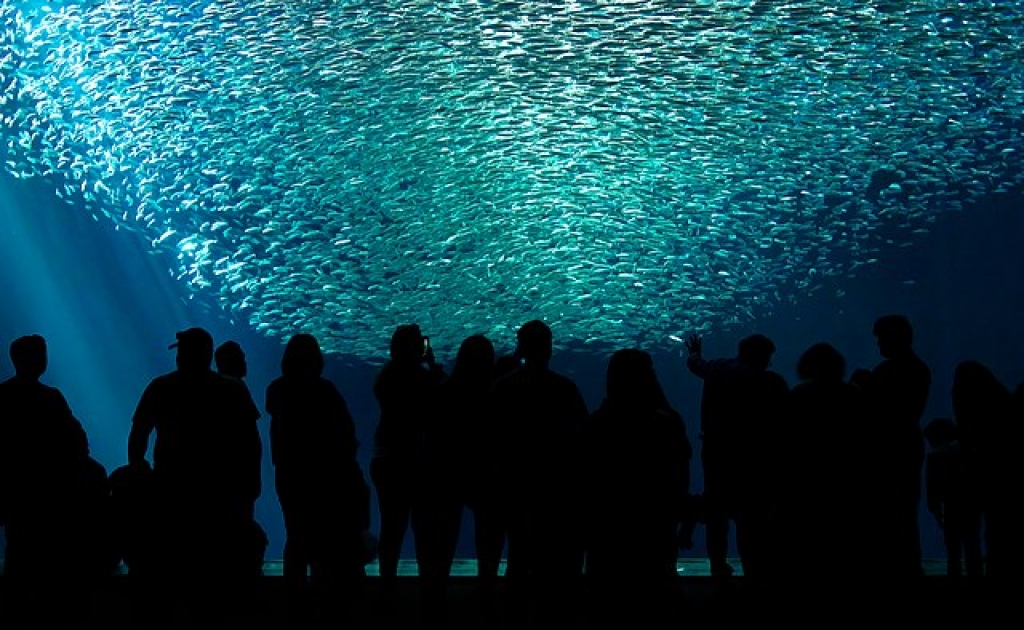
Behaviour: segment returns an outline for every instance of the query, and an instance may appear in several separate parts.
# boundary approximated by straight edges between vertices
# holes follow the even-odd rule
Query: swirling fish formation
[[[761,309],[872,264],[882,247],[911,243],[943,212],[963,210],[979,196],[1020,188],[1024,100],[1024,8],[1013,2],[741,0],[543,0],[510,2],[473,0],[89,0],[69,2],[4,0],[0,13],[0,154],[7,173],[53,181],[58,194],[102,219],[149,237],[190,293],[209,295],[227,312],[274,337],[313,331],[330,353],[380,358],[395,324],[417,321],[437,343],[453,347],[466,335],[481,331],[504,343],[526,319],[549,322],[559,341],[612,346],[666,346],[707,325],[749,321]]]

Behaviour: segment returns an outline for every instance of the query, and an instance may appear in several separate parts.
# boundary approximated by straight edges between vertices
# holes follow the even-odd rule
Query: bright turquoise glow
[[[527,318],[549,321],[561,342],[670,347],[688,332],[718,323],[739,323],[822,286],[842,292],[842,279],[874,261],[881,246],[915,243],[940,213],[960,210],[969,199],[1019,186],[1024,74],[1019,54],[1024,13],[1017,3],[921,1],[904,3],[719,1],[439,2],[432,0],[315,1],[204,0],[188,3],[153,1],[12,2],[0,9],[0,98],[3,168],[19,177],[50,177],[60,195],[107,221],[145,235],[154,248],[172,256],[172,272],[188,290],[212,297],[229,313],[277,339],[298,330],[315,331],[329,351],[379,358],[395,322],[417,321],[448,346],[474,331],[505,340]]]

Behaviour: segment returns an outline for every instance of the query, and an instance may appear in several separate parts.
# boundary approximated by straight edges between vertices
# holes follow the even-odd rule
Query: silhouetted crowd
[[[799,358],[795,385],[770,368],[776,345],[761,333],[741,339],[734,357],[707,358],[699,335],[686,339],[687,369],[702,382],[699,427],[703,488],[691,488],[692,448],[684,419],[666,398],[649,352],[633,348],[618,350],[608,359],[603,400],[590,411],[572,379],[551,369],[553,331],[539,319],[521,325],[514,354],[497,357],[491,340],[478,334],[464,338],[449,372],[436,362],[429,340],[415,324],[399,325],[391,336],[390,357],[372,386],[380,410],[367,474],[361,469],[355,423],[340,389],[324,375],[324,356],[314,335],[291,336],[260,411],[246,384],[246,354],[233,340],[217,346],[208,331],[194,327],[176,334],[176,369],[153,379],[139,396],[127,442],[128,463],[109,472],[90,455],[88,438],[61,391],[40,381],[47,368],[47,344],[39,334],[20,337],[9,345],[15,375],[0,384],[0,522],[6,529],[5,580],[23,616],[49,615],[73,624],[91,584],[127,570],[136,617],[147,627],[170,627],[172,603],[186,599],[199,619],[218,619],[228,593],[241,593],[262,575],[267,539],[253,508],[262,491],[259,418],[268,415],[273,481],[285,524],[283,575],[292,623],[342,624],[364,593],[367,564],[377,560],[380,578],[375,607],[397,606],[399,556],[407,534],[414,542],[422,620],[427,627],[445,627],[453,566],[464,511],[473,516],[480,605],[486,610],[500,605],[527,627],[571,628],[582,606],[598,622],[651,628],[672,609],[680,549],[692,549],[695,528],[702,525],[713,580],[732,580],[729,535],[734,535],[744,587],[766,604],[797,587],[805,598],[849,607],[868,598],[902,598],[923,579],[919,516],[922,500],[944,533],[948,580],[974,584],[1008,584],[1020,563],[1021,427],[1024,422],[1024,385],[1010,389],[979,361],[963,360],[954,371],[950,417],[923,418],[932,384],[931,370],[914,351],[912,325],[902,314],[878,317],[873,330],[881,358],[873,368],[848,371],[843,355],[829,342],[813,343]],[[371,491],[376,493],[380,533],[371,533]],[[831,563],[841,564],[841,577],[823,580]]]

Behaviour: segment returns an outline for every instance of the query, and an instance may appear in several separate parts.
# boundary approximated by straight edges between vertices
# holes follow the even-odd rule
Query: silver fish
[[[1024,110],[1024,8],[1010,2],[743,0],[580,0],[576,2],[465,2],[426,0],[78,0],[5,0],[0,7],[0,164],[15,177],[50,177],[61,196],[117,226],[147,235],[189,292],[210,296],[229,314],[274,337],[314,331],[328,352],[381,360],[394,325],[416,320],[439,346],[455,347],[464,335],[480,331],[507,345],[519,323],[537,317],[551,324],[560,343],[674,346],[691,331],[749,318],[824,285],[842,292],[842,279],[876,260],[882,248],[916,243],[940,214],[969,207],[971,199],[1024,186],[1019,112]]]

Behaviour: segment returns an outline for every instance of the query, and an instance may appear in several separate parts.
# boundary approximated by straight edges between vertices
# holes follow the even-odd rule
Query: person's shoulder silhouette
[[[489,404],[503,436],[503,450],[509,461],[517,460],[524,464],[533,456],[547,461],[547,465],[566,465],[575,447],[575,443],[589,417],[589,411],[575,380],[550,368],[554,346],[552,329],[542,320],[530,320],[517,329],[514,355],[519,365],[496,379],[491,389]]]
[[[991,423],[1000,421],[1012,408],[1013,392],[1005,386],[988,366],[976,360],[964,360],[955,365],[951,393],[954,420],[967,437],[974,437],[974,434],[988,435]]]
[[[570,439],[580,431],[589,417],[589,412],[576,382],[568,376],[550,368],[554,346],[552,329],[542,320],[531,320],[522,325],[516,333],[517,344],[514,355],[520,362],[518,367],[497,378],[491,392],[492,402],[500,416],[504,418],[505,430],[528,441],[545,434],[549,440]],[[528,438],[524,432],[540,431],[539,435]],[[534,444],[534,448],[543,448],[543,444]],[[528,448],[528,444],[522,443],[520,448]]]
[[[33,334],[17,338],[10,345],[10,358],[16,373],[0,385],[0,431],[8,432],[7,447],[12,449],[7,458],[29,457],[19,446],[19,437],[48,441],[48,448],[59,448],[62,453],[72,456],[89,455],[88,439],[80,422],[75,418],[65,397],[58,388],[45,384],[40,380],[48,366],[47,342],[41,335]]]
[[[292,336],[287,343],[281,360],[281,374],[267,386],[265,406],[271,417],[271,440],[272,458],[276,466],[324,467],[331,464],[331,460],[339,457],[347,459],[354,457],[357,446],[354,435],[354,425],[345,399],[332,381],[323,377],[325,360],[317,338],[309,333],[299,333]],[[322,457],[309,458],[315,453],[323,453],[327,460]]]
[[[921,401],[926,398],[932,377],[930,368],[918,355],[914,348],[914,330],[909,318],[901,314],[891,314],[881,316],[875,320],[872,330],[882,360],[873,369],[872,381],[877,385],[880,380],[882,387],[896,387],[912,400]],[[904,411],[919,416],[923,411],[923,401],[919,409],[911,408]]]
[[[215,580],[230,579],[246,580],[257,572],[260,542],[253,514],[254,499],[258,489],[254,427],[261,414],[243,380],[216,373],[213,368],[215,347],[212,335],[205,328],[193,327],[178,332],[168,349],[176,350],[175,369],[152,379],[143,390],[134,412],[128,439],[128,464],[140,480],[146,476],[141,470],[152,469],[153,510],[142,522],[147,524],[145,531],[134,533],[160,540],[157,554],[146,559],[154,574],[171,579],[187,579],[196,585],[195,593],[209,592]],[[212,567],[198,574],[180,558],[193,555],[201,557]],[[208,601],[211,616],[221,614],[223,601]],[[151,461],[147,459],[153,437]]]
[[[480,416],[494,378],[495,370],[495,353],[493,345],[489,338],[482,334],[474,334],[465,338],[460,344],[451,373],[439,384],[436,405],[431,421],[427,425],[427,442],[432,458],[447,460],[439,463],[453,464],[469,455],[468,449],[473,446],[484,424]]]
[[[47,341],[39,334],[18,337],[10,345],[10,358],[16,373],[0,385],[0,523],[5,524],[7,543],[2,572],[11,585],[19,587],[17,599],[4,613],[5,620],[26,613],[31,615],[32,626],[60,627],[81,616],[87,603],[82,580],[94,579],[112,572],[115,566],[107,536],[107,477],[105,468],[90,456],[87,434],[59,389],[40,382],[49,364]]]
[[[598,408],[592,413],[586,431],[588,447],[599,446],[609,458],[614,457],[620,464],[627,462],[627,467],[639,471],[663,463],[652,456],[656,453],[671,453],[673,463],[683,460],[689,462],[692,452],[682,415],[668,402],[655,371],[652,356],[644,350],[629,348],[615,351],[607,364],[605,396]]]
[[[881,359],[873,368],[856,370],[851,379],[867,396],[866,400],[872,411],[872,420],[879,429],[898,440],[908,456],[915,451],[917,459],[923,462],[924,446],[921,434],[921,419],[927,404],[932,382],[931,369],[914,349],[914,329],[908,317],[901,314],[889,314],[878,317],[873,324],[872,330]]]
[[[42,336],[33,334],[17,338],[10,344],[10,358],[16,373],[0,384],[0,470],[6,472],[0,473],[10,484],[21,485],[38,475],[40,480],[50,477],[47,470],[58,475],[67,466],[75,466],[89,454],[88,438],[82,425],[74,415],[64,395],[58,388],[42,383],[41,378],[49,365],[46,340]],[[41,462],[48,462],[46,469],[40,468]],[[36,471],[28,477],[23,476],[30,471]]]
[[[252,503],[252,467],[240,465],[240,453],[251,440],[253,428],[261,414],[244,382],[218,374],[212,370],[214,350],[213,338],[206,329],[194,327],[179,332],[169,349],[176,349],[176,369],[156,377],[146,386],[133,414],[128,443],[129,464],[148,466],[149,438],[155,434],[152,450],[152,466],[163,490],[170,493],[179,501],[212,501],[226,510],[228,501],[236,502],[236,507]]]
[[[920,579],[923,573],[919,519],[919,509],[922,497],[924,463],[926,452],[921,423],[928,401],[932,383],[931,369],[914,349],[914,330],[909,318],[902,314],[887,314],[876,318],[872,329],[881,359],[868,373],[858,372],[857,383],[866,396],[868,427],[875,458],[876,522],[880,525],[875,531],[880,556],[888,563],[884,578],[894,584],[907,585]]]

